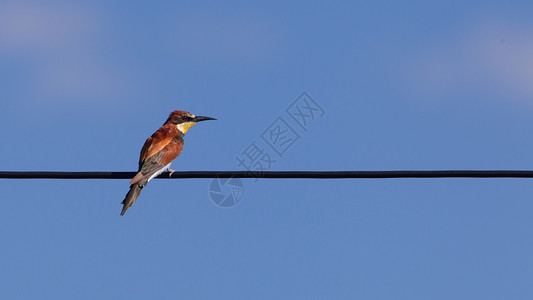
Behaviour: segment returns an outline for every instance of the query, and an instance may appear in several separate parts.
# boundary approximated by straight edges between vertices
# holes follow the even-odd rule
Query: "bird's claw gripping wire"
[[[169,178],[171,178],[173,173],[176,171],[172,169],[169,168],[171,167],[167,167],[167,171],[169,172]]]

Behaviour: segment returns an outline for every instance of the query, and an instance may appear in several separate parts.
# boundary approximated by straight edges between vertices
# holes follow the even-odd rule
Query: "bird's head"
[[[198,122],[208,120],[217,120],[214,118],[202,116],[195,116],[189,112],[181,111],[173,111],[165,123],[166,124],[170,123],[176,125],[179,131],[183,134],[185,134],[191,126],[195,125]]]

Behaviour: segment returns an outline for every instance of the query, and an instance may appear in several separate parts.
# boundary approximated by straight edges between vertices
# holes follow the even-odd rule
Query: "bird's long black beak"
[[[197,122],[209,120],[216,120],[218,119],[214,118],[203,116],[197,116],[194,118],[194,122]]]

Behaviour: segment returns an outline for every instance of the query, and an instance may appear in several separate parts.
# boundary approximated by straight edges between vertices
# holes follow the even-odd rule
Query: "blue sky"
[[[530,16],[532,5],[526,1],[509,4],[481,1],[322,2],[306,1],[255,3],[244,1],[179,2],[105,1],[80,2],[52,1],[45,5],[27,1],[0,2],[0,113],[2,170],[136,171],[139,151],[146,138],[160,126],[172,110],[179,109],[220,119],[198,124],[187,133],[184,153],[172,164],[175,170],[240,170],[236,158],[269,127],[304,90],[326,111],[305,130],[295,127],[301,138],[273,165],[274,170],[533,169],[533,118],[533,23]],[[128,189],[128,180],[2,180],[0,296],[7,299],[210,299],[297,299],[530,299],[533,295],[533,217],[533,183],[528,179],[491,179],[245,180],[244,196],[237,206],[223,209],[213,204],[209,196],[210,179],[153,180],[123,218],[120,203]]]

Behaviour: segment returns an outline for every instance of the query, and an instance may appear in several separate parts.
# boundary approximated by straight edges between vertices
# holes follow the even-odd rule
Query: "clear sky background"
[[[135,171],[141,146],[175,108],[220,119],[195,125],[187,134],[183,154],[172,164],[175,170],[242,170],[235,159],[278,117],[287,117],[285,109],[305,90],[326,112],[308,125],[307,133],[294,126],[301,137],[270,169],[276,170],[533,169],[533,25],[530,0],[503,4],[499,1],[323,1],[306,1],[255,3],[248,1],[193,2],[151,1],[32,2],[0,1],[0,108],[1,170],[96,171]],[[233,208],[219,208],[209,198],[210,179],[153,180],[125,216],[120,217],[121,202],[128,189],[128,180],[0,180],[0,297],[4,299],[527,299],[533,298],[533,180],[527,179],[411,179],[323,180],[279,179],[245,180],[244,198]]]

